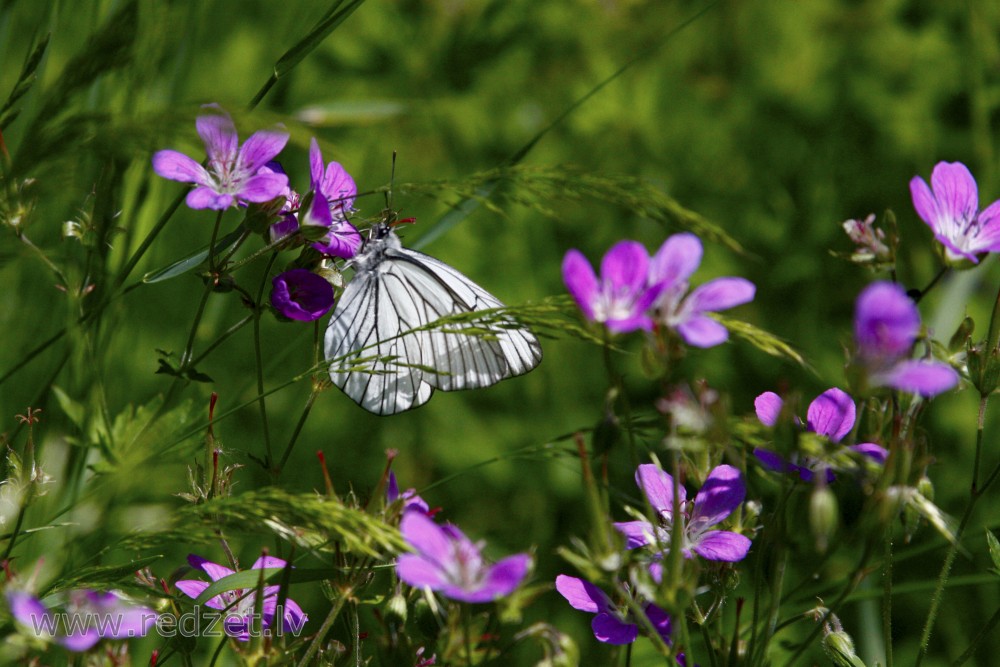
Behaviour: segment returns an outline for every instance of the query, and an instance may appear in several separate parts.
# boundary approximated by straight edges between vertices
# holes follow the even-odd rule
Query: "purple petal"
[[[740,472],[737,468],[724,464],[716,467],[712,470],[696,496],[693,510],[691,514],[691,523],[701,522],[705,525],[714,525],[726,518],[734,510],[741,505],[745,497],[746,489]]]
[[[211,583],[199,580],[180,580],[175,583],[175,587],[190,598],[197,599],[209,586]],[[218,600],[220,596],[216,596],[213,600]],[[215,606],[214,604],[210,604],[210,606]]]
[[[616,615],[608,613],[599,613],[594,618],[591,625],[595,638],[604,643],[619,645],[629,644],[635,641],[638,635],[638,629],[636,625],[624,622]]]
[[[863,443],[851,446],[848,448],[872,459],[879,464],[884,464],[884,463],[888,456],[888,451],[884,448],[874,443]]]
[[[643,609],[648,619],[665,643],[670,645],[672,640],[671,635],[672,631],[671,624],[671,618],[664,610],[652,603],[647,603]]]
[[[356,255],[363,242],[362,236],[352,224],[344,220],[333,222],[331,230],[327,236],[325,242],[317,242],[312,244],[313,248],[328,256],[349,259]]]
[[[229,207],[234,203],[234,199],[232,195],[218,192],[211,188],[206,186],[199,186],[189,192],[186,198],[186,203],[190,208],[198,210],[204,209],[223,210]]]
[[[279,558],[271,556],[267,556],[261,555],[254,563],[251,567],[251,569],[282,568],[280,569],[287,567],[287,562]]]
[[[634,241],[621,241],[612,246],[604,256],[601,265],[601,281],[608,284],[616,291],[639,293],[645,286],[648,279],[648,269],[649,259],[647,250],[642,244]]]
[[[309,159],[310,165],[310,188],[315,191],[319,191],[322,180],[324,169],[324,163],[320,147],[315,137],[312,137],[310,143]]]
[[[500,560],[488,569],[484,588],[491,593],[492,599],[507,596],[517,588],[526,575],[531,559],[527,554],[517,554]]]
[[[953,226],[972,219],[978,212],[978,192],[975,180],[965,165],[957,162],[953,163],[939,162],[932,171],[931,184],[937,205],[939,232],[945,232],[940,226],[945,222],[950,222]]]
[[[562,574],[556,577],[555,584],[556,589],[569,603],[573,608],[590,613],[598,613],[599,611],[611,609],[612,605],[610,599],[599,587],[588,581]]]
[[[707,316],[703,315],[696,315],[675,327],[687,344],[697,347],[706,348],[718,345],[728,340],[728,331],[723,325]]]
[[[273,243],[294,233],[298,228],[298,222],[294,214],[287,214],[278,222],[270,226],[269,233],[270,241]]]
[[[288,178],[285,174],[261,172],[244,181],[238,194],[239,198],[248,202],[259,203],[266,202],[281,196],[288,189]]]
[[[451,530],[447,531],[424,514],[416,512],[411,512],[404,514],[400,524],[400,530],[404,539],[420,554],[443,566],[451,563],[454,559],[454,542],[468,539],[455,526],[449,526]]]
[[[979,232],[976,238],[976,245],[977,251],[988,251],[993,252],[1000,251],[1000,201],[996,201],[979,214],[978,218],[979,228]]]
[[[856,415],[856,407],[854,401],[848,394],[837,388],[831,388],[813,400],[808,409],[807,418],[807,425],[810,430],[816,433],[827,437],[834,442],[839,442],[853,427]]]
[[[332,225],[333,219],[328,202],[322,193],[316,192],[308,209],[303,212],[301,221],[303,226],[323,227],[327,228]]]
[[[433,590],[438,590],[447,585],[448,582],[441,567],[421,556],[413,554],[402,554],[397,558],[396,569],[398,578],[411,586],[417,588],[429,587]]]
[[[237,156],[238,138],[236,130],[231,117],[217,105],[207,105],[202,108],[209,111],[198,116],[196,120],[196,128],[203,141],[210,160],[214,162],[234,162]]]
[[[922,177],[916,176],[910,180],[910,186],[911,196],[915,210],[920,218],[926,222],[935,233],[939,232],[938,225],[938,217],[937,203],[929,187]]]
[[[743,559],[747,554],[751,545],[751,540],[743,535],[727,531],[710,531],[703,534],[693,548],[698,555],[708,560],[730,562],[735,562]]]
[[[691,294],[687,297],[686,304],[693,312],[717,311],[726,309],[752,301],[755,295],[755,285],[747,279],[736,277],[725,277],[713,280],[694,289]]]
[[[321,186],[322,191],[333,206],[341,211],[345,215],[352,209],[357,190],[354,180],[338,162],[331,162],[327,167]]]
[[[882,281],[873,283],[864,289],[857,299],[855,315],[855,338],[862,356],[871,359],[895,359],[908,353],[920,329],[920,317],[916,306],[899,285],[889,282]]]
[[[783,400],[776,393],[768,391],[761,394],[756,398],[754,403],[756,414],[760,422],[767,426],[773,427],[778,421],[783,405]]]
[[[754,455],[764,467],[772,471],[782,473],[791,472],[797,468],[775,452],[761,448],[755,448],[753,452]]]
[[[254,174],[261,167],[274,158],[283,150],[289,139],[289,133],[271,130],[261,130],[250,136],[240,149],[238,161],[242,169],[247,173]]]
[[[650,504],[654,510],[672,515],[674,496],[674,481],[671,475],[653,464],[641,464],[636,470],[636,482],[640,489],[643,490]],[[683,504],[686,500],[686,490],[682,485],[678,485],[679,501]]]
[[[625,318],[609,319],[604,322],[605,326],[611,331],[615,333],[629,333],[638,329],[642,329],[648,331],[653,328],[653,320],[644,314],[638,314],[632,317]]]
[[[195,183],[205,185],[210,183],[208,172],[195,160],[181,153],[171,150],[161,150],[154,154],[152,161],[153,169],[159,176],[172,180],[188,183]]]
[[[690,277],[699,266],[703,252],[702,245],[697,236],[689,233],[681,233],[670,236],[663,244],[652,259],[649,270],[649,280],[650,284],[664,283],[665,289],[669,289]]]
[[[629,522],[615,522],[612,526],[626,537],[626,549],[633,549],[644,546],[651,543],[651,538],[654,533],[654,527],[648,521],[633,521]]]
[[[911,393],[918,394],[925,397],[931,397],[955,387],[959,381],[959,375],[954,369],[945,363],[921,360],[906,360],[897,364],[887,372],[872,378],[873,382]]]
[[[234,574],[234,570],[207,560],[195,554],[190,554],[187,559],[189,564],[192,568],[200,570],[206,573],[214,581],[216,581],[230,575]]]
[[[566,253],[562,265],[562,273],[564,282],[570,294],[576,302],[588,320],[594,321],[593,305],[597,297],[598,289],[597,279],[592,267],[582,253],[572,248]]]
[[[19,623],[36,632],[50,636],[46,631],[51,628],[43,619],[50,613],[40,599],[24,591],[14,590],[9,589],[6,594],[7,601],[11,614]]]
[[[74,652],[81,652],[86,651],[93,647],[99,641],[101,637],[96,628],[81,629],[87,622],[87,618],[80,618],[80,621],[67,619],[68,622],[72,624],[72,633],[58,639],[58,643],[67,649]]]

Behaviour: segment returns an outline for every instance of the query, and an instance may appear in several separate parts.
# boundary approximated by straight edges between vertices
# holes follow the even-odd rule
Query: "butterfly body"
[[[440,326],[428,326],[445,316],[504,308],[499,300],[452,267],[428,255],[404,247],[391,227],[383,223],[373,228],[370,238],[351,262],[356,272],[337,304],[325,334],[325,357],[330,364],[331,380],[362,407],[376,414],[396,414],[427,402],[435,389],[449,391],[484,387],[534,369],[541,359],[541,347],[532,333],[511,320],[480,322],[461,321]]]

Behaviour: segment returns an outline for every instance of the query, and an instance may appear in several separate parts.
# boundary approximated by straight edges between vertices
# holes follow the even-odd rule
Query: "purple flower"
[[[155,625],[158,614],[150,608],[129,603],[117,592],[102,593],[89,590],[70,591],[63,613],[53,613],[36,597],[23,591],[8,589],[6,596],[11,613],[18,623],[38,637],[46,637],[55,641],[71,651],[80,652],[90,650],[101,638],[122,639],[146,635]]]
[[[410,488],[400,493],[398,483],[394,473],[390,471],[386,491],[386,502],[390,505],[401,498],[404,512],[412,509],[416,509],[426,515],[431,515],[429,504],[416,493],[415,489]]]
[[[249,641],[254,623],[254,613],[260,613],[260,629],[268,632],[274,624],[279,597],[280,585],[264,585],[263,598],[257,610],[256,589],[240,589],[225,591],[211,598],[205,603],[208,607],[222,611],[224,618],[223,624],[226,634],[240,641]],[[284,602],[282,632],[299,632],[309,618],[292,599],[286,598]],[[188,556],[190,566],[206,573],[213,582],[235,573],[232,569],[211,562],[193,554]],[[196,599],[210,586],[209,582],[198,580],[180,580],[174,585],[186,595]],[[260,556],[250,569],[283,568],[288,564],[283,560],[268,556]]]
[[[602,259],[600,280],[595,274],[590,264],[581,252],[574,249],[567,252],[562,263],[563,278],[568,290],[588,320],[602,323],[612,332],[625,333],[640,329],[651,330],[653,323],[647,312],[659,293],[659,286],[649,286],[648,279],[649,256],[644,246],[636,241],[621,241],[608,250]]]
[[[322,277],[305,269],[291,269],[275,276],[272,280],[271,304],[280,314],[290,319],[301,321],[314,321],[326,314],[334,304],[334,288]]]
[[[839,443],[853,428],[856,417],[856,407],[852,397],[838,388],[831,388],[824,392],[810,403],[807,413],[806,429],[826,438],[833,443]],[[798,454],[793,455],[792,460],[786,460],[777,453],[757,447],[753,452],[764,466],[776,472],[793,472],[798,474],[803,481],[812,482],[816,472],[823,472],[828,483],[834,481],[834,474],[829,464],[822,460],[812,457],[804,457],[800,466]],[[773,392],[764,392],[755,399],[756,414],[762,424],[773,427],[777,423],[783,407],[783,399]],[[881,465],[888,455],[885,449],[875,443],[863,443],[846,448],[869,457]]]
[[[230,116],[215,104],[205,106],[206,112],[198,116],[196,123],[197,130],[204,143],[208,157],[207,169],[190,157],[173,150],[160,150],[152,158],[154,170],[160,177],[197,185],[185,198],[190,208],[223,210],[237,203],[260,203],[269,201],[281,195],[288,183],[287,176],[269,169],[262,171],[262,167],[283,149],[289,137],[287,133],[269,130],[259,131],[250,136],[243,145],[239,146],[237,132]]]
[[[450,598],[471,603],[487,602],[514,592],[526,574],[530,561],[528,554],[519,554],[503,559],[492,565],[486,565],[481,556],[482,544],[473,543],[455,525],[439,526],[422,512],[411,511],[405,513],[401,521],[400,530],[405,540],[417,553],[399,555],[396,567],[399,578],[410,586],[430,588]]]
[[[598,587],[590,582],[566,575],[557,575],[555,582],[556,589],[569,603],[573,608],[596,615],[591,624],[594,635],[601,642],[620,645],[633,643],[639,634],[639,628],[628,609],[618,609],[607,595]],[[644,607],[645,614],[665,643],[671,644],[671,621],[667,613],[655,605],[648,602]]]
[[[740,471],[730,465],[720,465],[712,470],[692,503],[687,501],[685,488],[677,484],[677,491],[681,505],[676,511],[673,505],[675,482],[671,475],[652,464],[642,464],[636,470],[636,483],[643,490],[659,521],[655,525],[646,520],[615,523],[615,527],[626,537],[626,548],[631,549],[649,545],[662,547],[665,554],[670,546],[673,522],[677,519],[682,521],[682,543],[680,547],[684,556],[689,559],[695,553],[708,560],[732,562],[742,560],[748,553],[751,543],[749,538],[734,532],[709,529],[722,521],[741,505],[745,496],[745,487]]]
[[[728,339],[728,332],[724,326],[704,313],[726,309],[752,301],[755,294],[755,285],[748,280],[736,277],[726,277],[715,279],[696,288],[688,294],[688,279],[699,266],[702,255],[702,244],[695,235],[688,233],[674,234],[666,240],[651,261],[649,269],[649,283],[660,287],[660,293],[654,304],[658,320],[679,333],[686,343],[697,347],[708,348],[724,342]]]
[[[957,372],[946,363],[929,360],[915,360],[907,358],[920,331],[920,316],[916,306],[899,285],[883,281],[873,283],[864,289],[857,299],[855,314],[855,338],[858,362],[866,370],[868,382],[871,386],[885,386],[930,397],[954,387],[959,379]]]
[[[936,239],[944,245],[946,258],[953,263],[960,263],[966,260],[975,265],[983,254],[1000,250],[1000,201],[995,202],[980,213],[977,183],[963,163],[940,162],[934,167],[931,178],[931,187],[918,175],[909,182],[914,207],[919,216],[929,225]]]
[[[323,158],[317,141],[313,138],[311,142],[310,153],[311,188],[314,194],[312,204],[299,216],[303,225],[311,225],[331,228],[329,232],[323,240],[312,244],[314,248],[325,255],[347,259],[353,257],[361,246],[362,238],[359,231],[346,219],[352,208],[357,189],[354,180],[338,162],[331,162],[324,168]]]

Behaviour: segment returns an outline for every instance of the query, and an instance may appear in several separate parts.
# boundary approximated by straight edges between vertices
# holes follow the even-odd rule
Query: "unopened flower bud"
[[[973,318],[966,316],[962,321],[949,341],[948,348],[950,352],[957,353],[965,347],[970,338],[975,326]]]
[[[816,544],[817,551],[825,552],[830,540],[836,531],[839,521],[839,509],[836,497],[828,487],[822,484],[815,487],[810,498],[810,506],[809,511],[810,525]]]
[[[385,621],[402,626],[406,622],[408,613],[406,600],[401,594],[396,593],[387,602],[384,612]]]
[[[826,633],[822,641],[822,645],[825,653],[837,667],[866,667],[864,662],[856,655],[851,637],[841,629],[832,631]]]

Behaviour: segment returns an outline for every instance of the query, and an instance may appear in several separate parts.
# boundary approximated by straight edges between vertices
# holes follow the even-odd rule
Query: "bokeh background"
[[[78,90],[67,87],[65,73],[92,33],[125,1],[0,2],[0,95],[11,89],[33,41],[52,33],[34,88],[16,103],[20,115],[2,129],[16,177],[35,179],[27,195],[6,197],[34,205],[23,231],[75,284],[104,278],[77,240],[63,237],[64,224],[94,210],[96,185],[110,171],[119,175],[117,233],[107,239],[109,272],[118,271],[182,186],[153,176],[149,156],[162,147],[202,153],[193,121],[200,104],[215,102],[233,112],[242,136],[278,121],[293,137],[281,159],[295,184],[306,189],[308,138],[318,136],[326,157],[343,163],[363,191],[387,184],[396,151],[396,184],[452,181],[433,198],[398,189],[392,205],[419,223],[406,229],[406,243],[417,243],[457,201],[462,180],[501,164],[577,100],[631,59],[639,60],[545,135],[522,164],[572,167],[585,173],[641,177],[723,229],[745,248],[744,254],[710,243],[696,281],[741,274],[758,284],[757,299],[733,314],[792,341],[813,365],[814,374],[738,342],[688,355],[686,371],[723,392],[734,414],[752,416],[752,398],[764,390],[795,389],[808,399],[829,386],[842,385],[854,298],[873,275],[832,255],[850,249],[839,223],[892,208],[900,228],[899,279],[910,288],[926,285],[939,269],[928,230],[913,213],[907,182],[942,160],[963,160],[977,176],[984,205],[998,195],[995,126],[1000,106],[1000,7],[990,2],[799,0],[795,3],[604,0],[573,2],[426,0],[367,2],[270,92],[252,113],[242,112],[279,57],[312,26],[329,4],[315,0],[278,3],[255,0],[139,1],[133,43],[117,65]],[[333,388],[318,398],[282,482],[301,490],[323,487],[315,451],[325,452],[336,489],[366,497],[378,481],[388,448],[399,449],[395,472],[472,536],[487,540],[493,557],[533,547],[539,582],[572,570],[554,551],[586,530],[578,462],[565,454],[565,437],[600,420],[607,382],[600,349],[570,336],[543,340],[545,360],[536,371],[484,391],[436,395],[427,406],[392,418],[370,416]],[[188,466],[200,456],[200,435],[174,444],[177,423],[110,463],[65,413],[52,386],[90,412],[103,405],[112,416],[139,409],[167,390],[169,378],[156,374],[158,350],[181,352],[202,287],[192,274],[133,290],[110,307],[95,340],[75,330],[0,384],[0,430],[15,434],[15,415],[30,405],[45,410],[37,434],[49,473],[58,478],[72,465],[96,465],[94,491],[61,489],[31,508],[31,525],[58,525],[22,545],[25,567],[43,554],[52,573],[101,561],[116,535],[160,521],[183,502]],[[559,266],[565,250],[575,246],[596,261],[614,241],[632,237],[654,251],[667,235],[680,230],[616,205],[555,194],[543,201],[505,186],[496,194],[499,213],[483,207],[423,249],[462,271],[511,305],[564,293]],[[0,252],[0,374],[20,363],[33,347],[76,319],[86,304],[67,296],[37,254],[4,228]],[[956,516],[964,509],[974,438],[977,398],[967,391],[936,399],[926,422],[936,461],[929,471],[941,507]],[[226,342],[198,368],[216,381],[184,389],[194,424],[203,422],[211,390],[219,392],[220,410],[244,404],[256,395],[249,327]],[[896,598],[898,663],[911,660],[944,541],[927,529],[899,551],[896,578],[926,585]],[[975,272],[949,276],[921,305],[926,323],[945,341],[967,311],[984,334],[997,283],[997,268],[991,259]],[[971,632],[1000,605],[996,584],[949,589],[928,664],[943,664],[963,651]],[[262,332],[268,388],[285,382],[311,365],[311,327],[264,318]],[[127,282],[195,251],[208,240],[212,216],[181,207]],[[259,415],[252,405],[215,424],[232,462],[241,463],[237,491],[267,480],[249,456],[263,453]],[[529,609],[529,619],[550,619],[579,640],[588,664],[600,664],[601,650],[589,635],[587,620],[551,592]],[[305,380],[270,397],[271,432],[279,447],[288,438],[310,390]],[[988,497],[978,511],[955,576],[984,572],[987,562],[980,524],[994,525],[999,503]],[[213,297],[197,336],[202,347],[246,313],[237,297]],[[655,394],[634,353],[619,356],[637,411],[650,412]],[[857,637],[877,625],[858,604],[843,615]],[[630,492],[631,463],[623,452],[612,456],[612,475]],[[179,545],[153,568],[164,577],[192,549]],[[997,461],[995,415],[987,417],[987,462]],[[358,198],[360,214],[374,215],[385,205],[381,195]],[[248,538],[238,545],[247,563],[262,545]],[[255,286],[264,266],[254,265],[239,278]],[[320,595],[303,590],[295,599],[318,606]],[[832,577],[852,564],[846,557],[829,565]],[[977,664],[996,664],[987,650]]]

